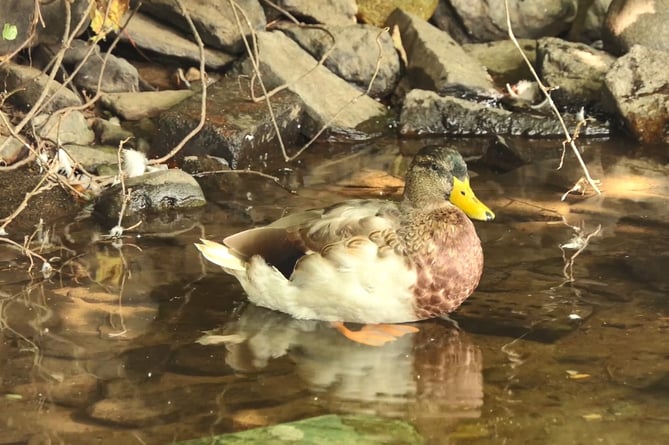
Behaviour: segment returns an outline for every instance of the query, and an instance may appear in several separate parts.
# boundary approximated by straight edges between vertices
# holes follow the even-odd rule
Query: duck
[[[448,315],[459,307],[475,290],[483,272],[483,253],[481,243],[472,220],[492,221],[496,216],[473,192],[466,163],[459,151],[447,145],[428,145],[419,150],[408,167],[402,200],[397,201],[378,199],[352,199],[319,209],[311,209],[287,215],[265,226],[249,229],[225,238],[222,243],[204,239],[194,245],[204,257],[238,280],[251,302],[256,305],[285,313],[297,319],[326,321],[351,340],[368,345],[378,346],[407,334],[417,332],[418,328],[407,323]],[[355,331],[348,326],[352,323],[363,326]]]

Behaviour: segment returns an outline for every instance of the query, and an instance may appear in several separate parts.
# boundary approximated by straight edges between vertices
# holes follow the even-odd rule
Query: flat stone
[[[88,171],[94,173],[98,172],[98,168],[104,166],[112,166],[116,169],[118,163],[117,148],[110,146],[96,146],[69,144],[62,147],[70,156],[74,160]]]
[[[408,58],[407,75],[412,87],[436,91],[441,94],[467,92],[491,96],[497,96],[491,78],[481,64],[475,59],[466,53],[448,34],[415,15],[396,9],[388,19],[387,25],[391,27],[398,26],[401,34],[402,42]]]
[[[310,137],[327,124],[330,132],[349,133],[364,124],[377,119],[377,125],[382,126],[386,113],[385,107],[370,97],[363,94],[323,66],[318,66],[316,60],[282,32],[262,32],[257,34],[260,70],[267,89],[283,86],[297,95],[303,103],[307,118],[302,133]],[[245,72],[251,76],[253,70],[248,62],[245,65]]]
[[[128,24],[121,36],[121,40],[138,47],[165,56],[187,60],[195,64],[199,64],[200,57],[197,45],[191,38],[187,38],[164,25],[141,13],[137,13]],[[235,57],[220,51],[205,48],[204,54],[207,68],[220,69],[234,61]]]
[[[106,107],[110,109],[125,120],[138,120],[148,117],[154,117],[162,112],[166,111],[193,95],[193,91],[189,90],[167,90],[163,91],[153,91],[104,94],[100,102]]]
[[[275,131],[265,102],[253,102],[240,88],[237,79],[227,76],[209,87],[207,101],[207,120],[202,130],[184,146],[177,156],[177,160],[190,155],[212,155],[225,159],[232,168],[256,168],[269,157],[277,159],[281,156]],[[199,94],[185,101],[159,117],[156,131],[152,146],[152,155],[162,156],[173,147],[198,124],[200,118],[201,100]],[[272,109],[284,142],[289,146],[294,145],[298,140],[302,119],[303,109],[297,97],[288,91],[282,91],[271,98]]]
[[[550,137],[565,137],[559,122],[554,116],[535,115],[510,111],[483,104],[448,96],[442,97],[435,92],[416,89],[409,92],[405,99],[400,117],[400,133],[407,136],[434,135],[439,134],[477,136],[486,135],[516,135]],[[592,122],[581,130],[581,136],[605,135],[610,132],[606,123]],[[564,115],[568,128],[573,129],[576,124],[574,117]]]

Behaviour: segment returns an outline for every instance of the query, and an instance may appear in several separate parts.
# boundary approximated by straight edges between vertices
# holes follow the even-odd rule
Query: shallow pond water
[[[50,256],[61,256],[57,273],[47,281],[26,273],[27,260],[0,244],[0,443],[155,444],[210,436],[331,413],[371,415],[408,421],[429,444],[591,444],[668,443],[669,435],[669,186],[667,158],[621,142],[584,140],[585,155],[593,176],[602,180],[603,197],[588,193],[559,198],[581,175],[570,155],[564,168],[556,171],[558,150],[549,150],[545,159],[503,174],[489,171],[483,163],[471,163],[474,190],[498,214],[494,223],[476,223],[485,251],[485,274],[475,294],[449,320],[432,320],[415,324],[421,331],[379,348],[351,343],[325,323],[299,320],[248,304],[236,280],[199,258],[192,244],[202,236],[217,240],[236,231],[270,221],[289,211],[328,204],[353,196],[398,196],[398,182],[379,171],[401,174],[407,159],[399,155],[396,141],[377,141],[368,147],[318,147],[284,178],[299,194],[292,194],[264,179],[251,176],[206,179],[211,203],[202,211],[171,218],[153,218],[116,245],[99,237],[105,231],[89,219],[56,226],[50,230],[53,247],[44,246]],[[422,142],[400,142],[402,152],[413,152]],[[460,141],[465,151],[474,141]]]

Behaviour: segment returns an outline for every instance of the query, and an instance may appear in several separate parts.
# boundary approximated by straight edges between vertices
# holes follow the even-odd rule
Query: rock
[[[424,20],[428,20],[435,13],[439,0],[358,0],[358,14],[364,22],[380,27],[384,25],[391,14],[396,8],[401,8],[408,13],[413,14]]]
[[[24,235],[33,233],[36,225],[42,219],[47,226],[60,218],[73,217],[80,207],[73,197],[62,187],[51,187],[37,194],[30,199],[26,208],[21,213],[19,217],[14,219],[6,228],[12,239],[22,239]],[[4,218],[15,210],[28,193],[36,187],[45,172],[40,172],[36,164],[32,163],[32,167],[25,167],[4,171],[0,175],[0,188],[3,192],[3,198],[0,202],[0,214]]]
[[[612,66],[605,78],[605,91],[610,97],[623,119],[628,130],[640,141],[644,143],[659,143],[667,141],[667,130],[669,123],[669,91],[667,91],[667,72],[669,72],[669,54],[663,51],[653,50],[636,44],[626,55],[619,58]]]
[[[443,1],[445,2],[439,2],[435,11],[431,18],[429,17],[421,17],[426,19],[430,19],[430,22],[443,31],[447,32],[454,40],[460,44],[464,44],[472,41],[466,30],[449,2]],[[408,9],[402,8],[406,11]]]
[[[134,136],[133,133],[121,127],[120,123],[116,123],[100,118],[96,118],[93,124],[93,129],[95,133],[98,143],[106,145],[118,146],[121,141],[126,141],[126,148],[131,145],[131,141]]]
[[[485,43],[464,44],[462,47],[466,53],[478,61],[487,71],[499,85],[503,86],[507,83],[514,83],[521,79],[531,79],[532,75],[525,61],[517,48],[513,42],[509,40],[503,40]],[[520,39],[519,43],[523,52],[533,66],[536,60],[536,41],[528,39]]]
[[[89,0],[67,0],[70,5],[70,15],[68,19],[64,0],[58,0],[38,3],[22,0],[2,0],[2,20],[0,24],[0,28],[7,24],[16,26],[17,36],[12,40],[0,38],[0,57],[18,50],[26,43],[28,47],[32,47],[39,43],[52,44],[58,44],[62,41],[65,29],[65,23],[70,23],[70,28],[68,34],[76,30],[76,36],[85,32],[88,26],[90,4]],[[33,26],[32,20],[39,13],[40,22],[38,26]],[[39,7],[39,12],[35,11]],[[76,28],[81,22],[81,26]]]
[[[121,36],[121,40],[138,47],[161,55],[185,60],[199,65],[200,56],[198,47],[191,38],[187,38],[156,21],[141,13],[136,13],[130,21]],[[221,69],[235,61],[234,57],[223,52],[205,48],[204,53],[206,66],[213,69]]]
[[[12,389],[13,393],[21,394],[24,398],[36,399],[45,394],[49,394],[50,402],[60,405],[69,406],[77,408],[85,408],[86,404],[95,399],[98,395],[98,379],[90,373],[83,373],[68,377],[57,383],[37,381],[30,384],[21,385]]]
[[[190,155],[211,155],[223,158],[234,168],[259,168],[268,157],[276,159],[281,157],[273,125],[265,102],[254,102],[240,91],[237,79],[230,77],[223,79],[209,87],[207,105],[210,111],[204,127],[194,138],[190,140],[178,154],[179,158]],[[152,155],[163,156],[196,126],[200,118],[201,99],[197,94],[159,117],[155,136],[152,145]],[[290,146],[297,142],[302,121],[303,108],[296,96],[288,91],[283,91],[272,96],[271,102],[274,116],[281,131],[284,143]]]
[[[568,42],[555,38],[549,37],[540,39],[537,44],[537,68],[544,83],[550,87],[558,87],[551,94],[557,104],[574,108],[585,106],[591,106],[601,101],[604,76],[616,59],[604,51],[597,50],[585,44]]]
[[[79,88],[89,93],[96,93],[98,89],[98,83],[102,72],[102,77],[100,85],[100,91],[109,93],[139,91],[139,74],[136,68],[127,61],[112,54],[102,55],[98,46],[86,43],[81,40],[74,40],[63,58],[63,63],[71,67],[77,67],[78,71],[73,80],[74,84]],[[56,52],[58,48],[52,48],[52,52]],[[102,70],[105,57],[104,72]]]
[[[148,117],[153,117],[172,108],[194,94],[192,90],[166,90],[164,91],[154,91],[127,93],[115,93],[102,95],[101,103],[125,120],[135,121]]]
[[[49,81],[49,77],[37,69],[8,62],[0,65],[0,82],[7,91],[15,92],[8,97],[9,101],[24,110],[32,109],[45,88],[49,87],[49,93],[48,97],[54,96],[41,111],[45,113],[50,113],[63,108],[82,105],[82,103],[78,96],[73,92],[63,87],[58,81]]]
[[[37,26],[40,43],[49,45],[60,44],[64,36],[66,23],[70,23],[69,37],[74,32],[75,37],[83,34],[87,29],[90,22],[90,0],[55,0],[50,2],[40,2],[40,16],[46,25],[44,28]],[[69,3],[70,16],[69,17],[65,5],[65,1]]]
[[[612,0],[583,0],[579,1],[577,13],[568,34],[568,40],[573,41],[578,41],[586,43],[594,42],[602,39],[602,30],[606,16],[608,10]]]
[[[407,444],[423,445],[425,441],[410,424],[404,421],[361,415],[343,415],[331,414],[282,424],[269,426],[235,433],[224,434],[213,438],[209,436],[201,439],[195,439],[175,443],[175,445],[202,445],[213,442],[233,445],[252,444],[264,444],[285,445],[298,443],[306,445],[363,444],[367,445],[382,444],[394,445]]]
[[[328,25],[343,26],[351,25],[356,23],[356,14],[358,10],[355,0],[323,0],[316,2],[305,0],[282,0],[277,2],[278,6],[299,18],[305,18],[307,22],[314,22]]]
[[[0,165],[5,166],[11,165],[19,159],[27,150],[21,142],[17,139],[13,137],[9,136],[0,136]]]
[[[400,116],[400,134],[408,136],[431,135],[460,135],[464,136],[487,135],[521,135],[535,137],[564,137],[559,121],[552,116],[517,113],[502,109],[453,97],[442,97],[431,91],[415,89],[407,94]],[[608,125],[595,122],[581,129],[581,136],[605,135],[609,133]],[[564,115],[568,128],[573,130],[575,126],[575,119]]]
[[[667,24],[669,17],[669,0],[614,0],[609,7],[602,32],[605,49],[610,52],[619,55],[626,53],[636,44],[642,45],[655,50],[669,51],[669,28]]]
[[[93,147],[86,145],[78,145],[68,144],[63,147],[68,154],[80,165],[90,173],[100,174],[99,167],[103,167],[113,166],[114,171],[117,171],[117,148],[109,146],[99,146]]]
[[[576,15],[577,5],[577,0],[555,0],[551,1],[539,0],[509,0],[509,8],[514,35],[518,38],[537,38],[545,36],[555,36],[566,30]],[[484,41],[503,40],[508,38],[505,7],[503,2],[487,0],[451,0],[450,3],[470,35],[477,41]]]
[[[126,189],[130,189],[130,199],[126,208],[125,215],[131,215],[165,211],[171,209],[183,209],[203,206],[206,202],[202,190],[196,181],[189,175],[178,169],[165,170],[153,172],[127,179],[125,183]],[[106,220],[112,221],[118,219],[123,200],[120,183],[118,185],[105,190],[96,203],[94,209],[96,214]]]
[[[66,144],[73,144],[86,145],[92,143],[95,137],[93,131],[89,128],[85,117],[81,111],[69,111],[64,113],[54,114],[49,115],[45,114],[39,114],[31,120],[36,129],[39,137],[49,140],[59,145]]]
[[[385,107],[373,99],[363,94],[323,66],[317,66],[316,60],[303,50],[282,32],[263,32],[257,34],[260,70],[267,89],[287,85],[287,89],[298,95],[303,103],[306,114],[306,120],[301,132],[310,138],[326,124],[330,132],[349,134],[363,124],[373,120],[378,121],[377,127],[383,126],[386,113]],[[243,70],[251,76],[252,70],[247,60]]]
[[[387,24],[391,27],[397,25],[400,31],[403,45],[408,59],[407,76],[412,87],[433,90],[441,94],[457,93],[466,92],[491,96],[495,96],[492,80],[483,67],[473,58],[467,54],[449,35],[416,16],[397,9],[389,18]]]
[[[392,93],[399,79],[400,67],[400,60],[389,33],[377,27],[362,24],[342,27],[334,26],[326,28],[334,37],[334,42],[329,34],[323,29],[299,26],[291,24],[280,28],[299,44],[315,58],[319,60],[332,48],[324,62],[326,67],[343,79],[354,84],[362,91],[367,91],[378,64],[378,71],[368,94],[373,97],[385,97]]]
[[[224,3],[200,0],[187,2],[188,12],[201,38],[205,44],[232,54],[244,53],[245,49],[231,3]],[[143,0],[142,5],[142,11],[172,26],[177,26],[191,39],[192,32],[188,23],[184,17],[178,4],[171,0]],[[250,25],[254,32],[262,31],[266,23],[265,14],[258,0],[235,0],[235,7],[242,10],[238,12],[245,33],[251,32],[246,27]]]

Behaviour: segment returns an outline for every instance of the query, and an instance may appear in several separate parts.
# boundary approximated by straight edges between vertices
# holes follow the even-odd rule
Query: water
[[[322,147],[307,155],[296,169],[286,172],[285,183],[301,185],[296,196],[265,180],[249,176],[210,179],[210,187],[221,188],[205,211],[182,215],[176,222],[153,217],[119,247],[99,238],[103,230],[89,220],[55,227],[51,232],[68,251],[53,249],[44,254],[62,256],[58,273],[47,281],[26,273],[27,260],[0,244],[0,395],[0,443],[164,443],[290,421],[330,413],[356,413],[408,420],[430,444],[552,443],[659,444],[669,441],[669,274],[669,189],[667,156],[613,141],[585,142],[585,154],[594,177],[602,179],[603,197],[571,195],[563,202],[559,198],[581,175],[572,159],[558,172],[553,157],[503,174],[492,172],[479,163],[471,167],[478,174],[472,181],[477,194],[498,214],[495,223],[476,223],[487,259],[480,288],[453,317],[460,329],[448,320],[431,320],[417,324],[421,331],[380,348],[365,347],[346,340],[326,323],[298,320],[247,304],[238,283],[220,270],[202,262],[191,244],[201,237],[221,238],[236,231],[273,220],[288,211],[329,204],[353,196],[397,196],[397,182],[368,170],[400,173],[407,160],[397,154],[396,141],[380,141],[372,147]],[[382,188],[361,185],[360,171]],[[417,141],[400,143],[403,152],[415,150]],[[199,339],[219,340],[222,335],[226,343],[200,344]],[[323,153],[345,151],[336,157]],[[464,148],[480,142],[464,141]]]

